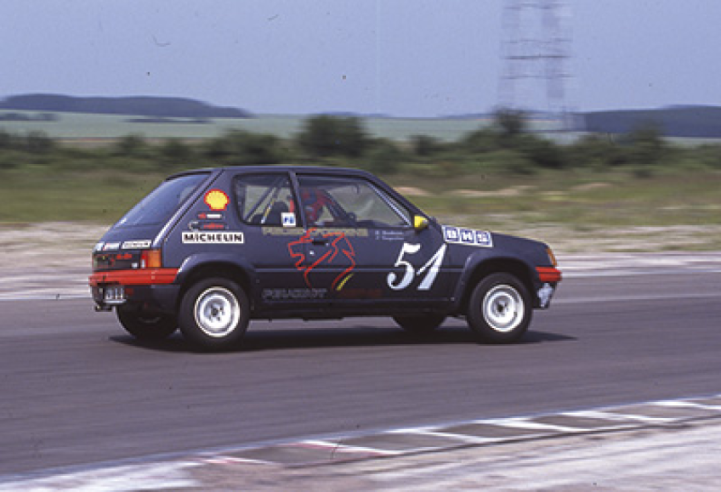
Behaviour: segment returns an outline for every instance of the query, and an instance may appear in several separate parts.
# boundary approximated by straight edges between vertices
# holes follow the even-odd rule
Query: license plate
[[[106,304],[123,304],[125,301],[125,293],[124,286],[107,286],[105,288],[103,297]]]

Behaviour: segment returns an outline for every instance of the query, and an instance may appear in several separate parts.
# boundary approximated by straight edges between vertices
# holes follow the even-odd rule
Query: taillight
[[[141,269],[151,269],[162,268],[162,249],[152,249],[150,250],[145,250],[141,253],[140,266]]]

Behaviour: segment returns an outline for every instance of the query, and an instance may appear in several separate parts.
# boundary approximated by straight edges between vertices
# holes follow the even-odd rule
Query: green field
[[[204,139],[217,137],[230,130],[239,129],[257,133],[268,133],[284,138],[290,138],[299,132],[303,123],[309,117],[305,115],[258,115],[252,118],[242,119],[221,118],[210,120],[206,123],[190,123],[183,119],[175,119],[175,123],[146,123],[128,121],[137,118],[132,116],[71,113],[53,113],[59,118],[55,121],[0,121],[0,128],[12,133],[43,132],[53,138],[64,140],[88,141],[120,138],[127,135],[141,135],[149,139],[179,138],[186,139]],[[456,140],[466,134],[488,125],[489,119],[381,118],[363,118],[365,127],[371,135],[396,140],[405,140],[414,135],[426,135],[447,141]],[[550,123],[539,122],[534,124],[538,129],[547,128]],[[38,112],[13,111],[11,112],[35,116]],[[12,111],[0,110],[0,115],[9,113]]]
[[[532,177],[468,176],[442,180],[408,175],[387,176],[388,181],[424,210],[443,222],[535,237],[561,246],[562,251],[587,250],[597,240],[599,249],[624,250],[721,250],[721,173],[700,173],[683,177],[661,176],[640,180],[621,174],[547,172]],[[0,213],[0,224],[53,221],[87,222],[108,225],[115,221],[164,177],[159,174],[134,174],[119,172],[63,173],[25,172],[4,172],[0,187],[3,203]],[[607,247],[601,246],[611,235],[618,239]],[[576,241],[583,241],[585,246],[575,246]],[[680,237],[667,237],[671,233]]]
[[[576,143],[543,140],[538,134],[523,133],[510,137],[491,128],[487,120],[363,120],[363,127],[375,138],[362,156],[337,154],[313,159],[293,138],[303,127],[305,117],[265,117],[242,120],[218,120],[205,124],[183,123],[128,123],[125,117],[65,113],[56,122],[40,121],[0,122],[6,140],[0,140],[0,225],[62,221],[110,225],[168,174],[183,169],[236,163],[239,155],[264,156],[269,148],[280,150],[272,157],[305,164],[360,167],[376,172],[431,215],[443,222],[529,236],[560,245],[564,251],[597,250],[721,250],[721,145],[694,146],[670,144],[649,133],[615,139],[601,137]],[[410,142],[390,144],[386,139],[401,140],[419,134],[435,137],[423,153]],[[223,136],[233,128],[282,136],[280,140],[266,140],[239,135]],[[131,134],[142,135],[146,138],[133,144],[120,137]],[[39,137],[32,132],[42,132],[55,140]],[[220,150],[223,157],[216,161],[212,156]],[[461,138],[483,127],[470,139]]]

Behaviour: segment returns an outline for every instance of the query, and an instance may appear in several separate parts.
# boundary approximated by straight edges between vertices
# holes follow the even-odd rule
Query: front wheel
[[[503,273],[495,273],[481,280],[474,289],[469,302],[467,313],[468,324],[471,329],[482,341],[490,343],[510,343],[518,340],[525,334],[530,324],[532,316],[532,308],[531,299],[527,288],[518,278],[511,274]]]
[[[144,341],[160,341],[166,339],[176,331],[178,327],[177,321],[175,317],[171,315],[155,314],[147,314],[137,310],[123,308],[119,308],[115,311],[119,321],[126,331],[138,339]]]
[[[181,332],[192,343],[206,350],[220,350],[235,347],[239,344],[246,331],[250,315],[250,304],[243,288],[231,280],[223,278],[209,278],[198,282],[191,286],[185,294],[182,299],[179,311],[179,321]]]

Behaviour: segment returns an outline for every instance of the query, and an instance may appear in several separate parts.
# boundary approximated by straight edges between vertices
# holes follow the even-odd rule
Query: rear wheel
[[[182,333],[189,341],[204,349],[211,350],[219,350],[237,347],[245,333],[249,321],[250,309],[249,301],[242,287],[229,279],[221,278],[209,278],[198,282],[190,287],[183,297],[179,312],[179,322]]]
[[[393,317],[394,321],[404,330],[410,333],[418,335],[429,334],[436,330],[443,322],[446,318],[446,316],[441,314],[426,314],[424,315],[406,315]]]
[[[518,340],[525,334],[530,324],[532,315],[532,305],[530,296],[527,288],[516,276],[506,273],[495,273],[481,280],[475,287],[470,299],[467,314],[468,325],[471,329],[482,341],[490,343],[510,343]]]
[[[175,317],[171,315],[155,314],[149,314],[136,310],[124,308],[119,308],[115,311],[119,321],[126,331],[138,339],[145,341],[158,341],[166,339],[176,331],[178,327],[177,321]]]

